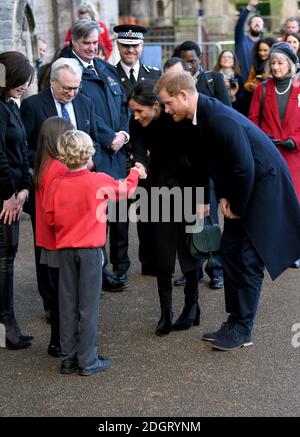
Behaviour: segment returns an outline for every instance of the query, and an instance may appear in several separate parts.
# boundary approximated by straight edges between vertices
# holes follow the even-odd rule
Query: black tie
[[[95,68],[92,64],[88,65],[87,68],[88,68],[90,72],[92,72],[97,76],[98,76],[97,72]]]
[[[134,73],[134,69],[132,67],[130,70],[130,81],[133,86],[136,84],[136,80],[133,73]]]

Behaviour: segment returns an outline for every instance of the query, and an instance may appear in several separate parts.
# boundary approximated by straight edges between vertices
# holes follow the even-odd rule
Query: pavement
[[[157,417],[300,416],[300,270],[289,269],[275,283],[266,275],[253,335],[254,346],[231,352],[221,352],[212,349],[209,343],[201,341],[201,334],[219,327],[225,318],[223,290],[209,290],[207,281],[200,284],[201,325],[182,332],[173,332],[162,339],[153,334],[159,317],[159,306],[155,278],[141,275],[137,254],[137,239],[135,225],[130,225],[130,256],[132,263],[129,276],[130,287],[122,293],[104,293],[101,301],[99,336],[99,347],[102,355],[111,359],[111,369],[90,377],[82,377],[77,374],[63,375],[59,374],[60,360],[46,355],[50,329],[45,320],[42,304],[36,285],[31,227],[28,218],[21,221],[21,235],[19,252],[15,264],[15,300],[17,317],[24,333],[35,335],[31,348],[13,351],[0,347],[0,417],[55,417]],[[174,287],[174,318],[179,315],[183,305],[183,287]]]

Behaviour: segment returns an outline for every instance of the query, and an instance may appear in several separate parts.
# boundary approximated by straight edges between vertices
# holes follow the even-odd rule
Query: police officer
[[[142,80],[149,79],[156,82],[161,75],[161,71],[158,68],[144,65],[140,61],[144,44],[144,35],[147,31],[146,27],[135,25],[129,25],[125,24],[116,26],[112,29],[118,34],[117,39],[117,44],[121,60],[120,60],[116,66],[119,78],[127,97],[129,96],[134,85]]]
[[[120,56],[120,60],[116,66],[117,71],[120,82],[127,97],[130,95],[133,88],[138,82],[149,79],[155,83],[160,77],[162,73],[158,68],[149,66],[141,63],[140,60],[142,54],[144,43],[144,35],[147,31],[146,27],[135,25],[125,24],[116,26],[112,29],[117,33],[117,44]],[[149,244],[149,234],[147,231],[147,223],[137,222],[137,230],[139,241],[139,258],[142,264],[142,274],[150,275],[154,275],[154,270],[152,266],[151,258],[148,250]],[[130,142],[126,146],[128,157],[128,162],[130,162],[130,156],[132,153]],[[147,180],[138,182],[140,185],[145,187],[149,182]]]

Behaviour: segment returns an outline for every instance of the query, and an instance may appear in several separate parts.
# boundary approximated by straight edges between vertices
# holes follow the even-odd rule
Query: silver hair
[[[297,66],[295,64],[289,57],[282,53],[274,52],[276,53],[271,53],[269,60],[268,71],[271,72],[271,65],[272,59],[274,59],[276,57],[280,59],[283,59],[287,61],[289,65],[289,72],[287,76],[295,77],[293,76],[295,75]]]
[[[71,29],[71,34],[73,39],[76,41],[82,37],[85,38],[89,36],[92,31],[97,30],[98,33],[100,33],[100,29],[99,24],[95,21],[87,19],[80,19],[82,20],[77,20],[73,25]]]
[[[69,71],[76,76],[80,76],[80,80],[81,79],[82,73],[82,68],[79,63],[76,59],[68,58],[59,58],[52,64],[51,69],[50,77],[55,79],[60,80],[61,72],[63,70],[67,70]]]

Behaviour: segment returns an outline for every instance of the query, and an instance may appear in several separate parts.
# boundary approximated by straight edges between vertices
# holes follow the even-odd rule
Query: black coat
[[[228,198],[232,211],[241,218],[247,234],[255,248],[265,264],[272,278],[275,279],[297,259],[300,258],[300,209],[289,171],[285,162],[276,148],[270,140],[261,130],[245,117],[236,111],[222,104],[215,99],[199,94],[197,116],[198,134],[201,140],[198,151],[202,154],[200,163],[205,163],[209,174],[214,183],[217,198]],[[202,145],[203,136],[207,139]]]
[[[28,146],[30,155],[29,154],[31,168],[34,166],[35,151],[36,151],[38,136],[42,125],[45,120],[53,116],[58,116],[54,100],[50,88],[49,88],[40,93],[29,97],[23,101],[20,108],[23,122],[26,130]],[[96,170],[99,171],[101,155],[98,136],[94,114],[95,109],[92,100],[83,95],[78,94],[72,102],[76,119],[77,129],[85,132],[90,135],[95,144],[96,152],[93,157],[93,161],[96,166]]]
[[[20,112],[18,106],[13,102],[9,103],[0,99],[0,199],[5,200],[9,199],[13,194],[23,189],[29,189],[31,185],[31,177],[29,171],[27,147],[26,146],[26,133],[22,124]]]
[[[143,163],[148,168],[148,183],[150,187],[166,187],[171,189],[175,187],[201,187],[208,181],[203,181],[202,175],[198,171],[194,171],[194,164],[183,151],[183,145],[186,140],[186,128],[174,122],[171,116],[161,111],[160,117],[150,123],[147,127],[143,127],[132,117],[130,121],[130,131],[132,144],[135,151],[134,161]],[[183,273],[198,267],[198,262],[191,257],[187,249],[187,236],[185,230],[187,223],[183,220],[180,224],[173,219],[173,209],[171,209],[171,218],[169,222],[163,222],[160,216],[157,222],[152,222],[144,229],[151,234],[148,250],[151,254],[151,264],[159,270],[173,272],[175,265],[177,251]],[[154,211],[149,202],[149,213]],[[147,151],[150,151],[150,158],[147,157]]]
[[[228,106],[232,106],[231,105],[230,97],[225,84],[224,78],[222,74],[218,72],[209,72],[201,71],[199,75],[196,83],[196,87],[198,92],[204,94],[209,97],[215,97],[224,104]]]

